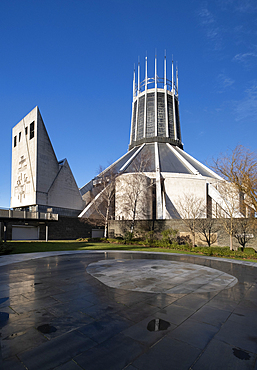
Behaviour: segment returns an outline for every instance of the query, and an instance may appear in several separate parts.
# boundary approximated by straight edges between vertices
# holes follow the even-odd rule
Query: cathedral
[[[167,64],[165,56],[164,61],[164,77],[160,78],[157,73],[157,58],[155,58],[155,73],[153,77],[148,77],[147,58],[145,60],[144,80],[140,80],[140,65],[138,65],[137,77],[134,71],[133,86],[133,97],[131,119],[131,127],[129,148],[128,152],[90,182],[80,189],[81,194],[86,202],[86,206],[78,217],[87,218],[92,216],[105,198],[106,187],[98,186],[107,177],[113,178],[115,173],[115,188],[114,205],[112,209],[112,217],[117,220],[122,219],[130,219],[134,216],[138,219],[167,219],[180,218],[180,208],[184,198],[190,196],[200,199],[204,207],[203,217],[211,216],[213,204],[220,203],[220,196],[216,189],[216,184],[221,178],[211,170],[184,151],[181,134],[178,87],[178,70],[173,71],[173,61],[171,67],[171,80],[167,79]],[[133,216],[133,205],[129,204],[135,202],[137,196],[137,214]]]
[[[140,63],[134,72],[130,138],[128,151],[120,158],[89,182],[79,189],[66,159],[59,161],[54,151],[38,107],[35,108],[14,127],[12,133],[12,168],[11,207],[15,209],[42,212],[52,212],[57,214],[86,220],[91,219],[105,218],[111,220],[158,220],[177,219],[184,217],[181,212],[186,197],[191,196],[201,201],[203,206],[202,217],[213,217],[213,211],[217,205],[224,209],[223,202],[217,187],[221,179],[217,174],[194,158],[183,149],[179,108],[178,77],[178,68],[174,71],[173,60],[170,67],[171,73],[171,79],[167,79],[167,62],[165,56],[163,66],[163,77],[159,77],[157,70],[157,60],[155,56],[155,67],[154,76],[148,77],[147,57],[145,58],[143,79],[141,79]]]

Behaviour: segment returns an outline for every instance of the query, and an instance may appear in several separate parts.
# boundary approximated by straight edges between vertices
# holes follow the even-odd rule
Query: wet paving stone
[[[146,299],[145,303],[151,305],[152,305],[158,308],[164,308],[175,302],[180,298],[184,296],[184,295],[181,294],[171,295],[160,293],[162,294],[155,294],[151,297],[147,299]]]
[[[23,331],[15,331],[8,336],[2,338],[1,342],[2,356],[4,360],[19,354],[20,353],[28,350],[34,347],[37,347],[48,341],[47,339],[33,327],[31,327]]]
[[[178,340],[200,349],[204,349],[206,346],[212,339],[219,330],[219,328],[213,326],[205,323],[201,323],[188,319],[168,334],[168,337]]]
[[[248,352],[249,358],[248,360],[244,360],[235,355],[234,352],[237,354],[241,354],[241,349],[232,346],[225,342],[213,339],[192,367],[193,370],[201,370],[205,369],[216,370],[216,369],[223,370],[233,369],[242,370],[246,370],[255,369],[256,354]],[[233,350],[235,349],[238,351]]]
[[[0,308],[2,304],[3,306],[5,302],[9,300],[9,297],[2,297],[4,298],[0,298]]]
[[[1,370],[26,370],[24,366],[21,361],[18,360],[16,356],[14,356],[5,361],[1,364],[1,360],[0,362],[0,366]]]
[[[9,314],[5,312],[0,312],[0,328],[6,325],[9,319]]]
[[[227,321],[216,335],[216,339],[223,341],[231,345],[242,349],[243,350],[255,353],[257,353],[257,335],[255,327],[241,323],[237,323],[231,320],[227,320]]]
[[[206,323],[210,325],[217,326],[215,327],[220,328],[227,320],[231,314],[231,312],[226,310],[219,309],[205,305],[197,311],[191,316],[191,319],[200,322]]]
[[[84,252],[43,258],[0,266],[0,312],[8,314],[9,318],[3,321],[0,329],[2,361],[1,369],[57,370],[100,369],[169,369],[171,364],[173,369],[254,369],[256,360],[257,287],[256,268],[249,265],[196,256],[134,253],[110,252]],[[125,270],[130,279],[121,279]],[[97,280],[104,276],[104,281]]]
[[[55,370],[81,370],[81,368],[77,363],[76,365],[75,361],[71,360],[66,363],[55,368]]]
[[[119,315],[128,319],[134,322],[135,323],[139,322],[143,320],[147,317],[159,311],[157,307],[150,305],[144,302],[139,302],[141,303],[138,303],[128,307],[124,305],[121,310],[118,311]]]
[[[164,337],[153,346],[145,353],[133,362],[132,365],[136,367],[136,369],[144,370],[146,369],[150,370],[163,369],[189,369],[191,364],[196,360],[201,352],[201,350],[187,344],[170,338]]]
[[[28,369],[33,370],[47,370],[52,369],[64,363],[73,358],[79,354],[96,345],[96,343],[76,331],[66,334],[49,341],[48,341],[34,349],[24,352],[18,355],[18,357],[24,364]]]
[[[117,314],[104,315],[100,320],[94,321],[87,325],[83,326],[78,329],[81,333],[90,338],[98,343],[101,343],[113,337],[132,325],[130,321],[122,317]]]
[[[136,341],[124,336],[125,335],[120,334],[106,341],[74,358],[75,362],[77,362],[83,369],[92,370],[106,369],[119,370],[124,368],[132,362],[136,358],[143,353],[145,349],[143,345]],[[101,356],[98,354],[101,353]]]
[[[12,340],[20,336],[25,334],[27,332],[25,331],[21,332],[13,333],[8,336],[2,339],[5,340]]]

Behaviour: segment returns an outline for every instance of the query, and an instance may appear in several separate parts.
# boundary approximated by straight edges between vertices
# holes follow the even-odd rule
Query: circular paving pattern
[[[235,277],[219,270],[195,264],[171,261],[134,259],[133,260],[119,259],[109,259],[91,263],[87,268],[87,272],[94,277],[109,287],[128,290],[143,292],[172,294],[199,293],[215,291],[219,291],[233,286],[239,281]]]

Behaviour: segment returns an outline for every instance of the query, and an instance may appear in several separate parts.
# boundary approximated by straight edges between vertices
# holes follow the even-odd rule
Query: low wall
[[[16,225],[17,226],[30,226],[39,227],[39,240],[46,240],[46,224],[48,227],[48,240],[74,240],[80,238],[84,238],[91,237],[91,231],[93,226],[76,217],[71,217],[59,216],[58,221],[51,222],[35,220],[9,220],[5,222],[6,228],[6,234],[7,240],[12,240],[12,227]],[[4,222],[0,222],[0,237],[4,238]]]
[[[135,233],[141,234],[148,231],[153,230],[155,231],[157,235],[161,236],[161,232],[166,229],[170,228],[178,230],[180,235],[188,235],[192,238],[189,230],[183,220],[171,219],[169,220],[141,220],[135,221]],[[108,229],[109,237],[115,237],[124,236],[125,232],[130,230],[131,221],[127,220],[110,220],[108,223]],[[230,242],[229,239],[229,235],[225,231],[221,221],[219,220],[215,220],[219,227],[219,229],[216,234],[217,234],[217,241],[212,245],[221,246],[229,246]],[[248,242],[246,246],[254,248],[257,250],[257,231],[253,238]],[[196,236],[196,244],[200,246],[201,245],[208,245],[202,239],[204,238],[198,234]],[[233,236],[233,247],[241,247],[237,241]]]
[[[71,217],[59,216],[58,222],[49,223],[49,240],[72,240],[80,238],[84,238],[91,237],[91,231],[93,226],[76,217],[76,218]],[[44,237],[41,239],[45,239]]]

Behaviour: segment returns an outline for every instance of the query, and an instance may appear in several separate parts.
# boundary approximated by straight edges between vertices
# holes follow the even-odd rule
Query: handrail
[[[57,214],[50,212],[32,212],[24,210],[20,210],[10,209],[0,208],[0,218],[12,218],[27,219],[54,220],[58,221],[58,214]]]

